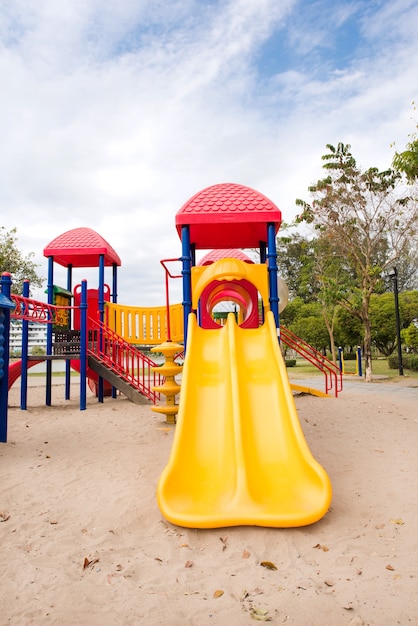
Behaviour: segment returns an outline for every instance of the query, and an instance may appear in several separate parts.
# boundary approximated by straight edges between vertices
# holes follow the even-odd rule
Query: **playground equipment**
[[[281,222],[281,213],[273,203],[255,190],[240,185],[222,184],[205,189],[191,198],[176,215],[176,226],[182,242],[185,357],[177,425],[170,457],[158,483],[157,497],[160,510],[168,520],[181,526],[206,528],[248,524],[274,527],[301,526],[317,521],[327,512],[331,499],[331,484],[325,471],[310,453],[299,422],[278,339],[280,331],[275,237]],[[260,263],[252,265],[236,258],[222,258],[205,267],[195,267],[195,250],[201,248],[253,248],[259,248]],[[234,314],[230,313],[224,326],[217,325],[212,316],[215,305],[222,301],[231,301],[239,308],[237,324]],[[261,302],[261,326],[258,309]]]
[[[176,423],[176,416],[178,412],[178,406],[176,403],[176,397],[181,390],[174,377],[182,372],[183,366],[174,362],[174,357],[183,350],[182,345],[168,341],[157,347],[151,348],[151,352],[158,352],[164,355],[165,361],[163,365],[153,367],[152,370],[159,373],[165,377],[163,384],[152,389],[155,391],[166,396],[166,405],[155,405],[151,407],[154,412],[165,414],[167,423]]]
[[[343,375],[356,375],[362,378],[362,357],[361,348],[362,347],[358,346],[356,351],[355,368],[355,372],[347,372],[345,366],[345,361],[343,348],[341,347],[338,348],[338,357],[340,370]]]

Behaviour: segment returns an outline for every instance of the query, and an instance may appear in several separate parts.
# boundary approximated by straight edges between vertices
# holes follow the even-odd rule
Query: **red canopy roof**
[[[104,256],[104,266],[121,265],[120,258],[111,246],[96,232],[92,229],[83,227],[71,230],[66,232],[52,240],[44,249],[43,253],[45,257],[54,257],[55,262],[67,268],[70,264],[74,267],[99,267],[100,255]]]
[[[267,242],[267,223],[274,223],[277,232],[281,222],[281,213],[277,206],[262,194],[254,189],[241,185],[230,183],[222,183],[203,189],[186,202],[176,215],[176,227],[181,239],[182,226],[189,225],[190,229],[190,243],[194,244],[196,248],[259,248],[260,241]]]
[[[225,258],[235,258],[243,261],[252,264],[253,262],[250,257],[240,250],[238,249],[220,249],[216,250],[213,250],[209,252],[202,258],[198,264],[199,266],[203,266],[208,265],[215,262],[220,259]]]

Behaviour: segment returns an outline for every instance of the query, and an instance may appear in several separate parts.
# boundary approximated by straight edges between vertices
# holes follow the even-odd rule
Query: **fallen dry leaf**
[[[272,618],[268,615],[268,611],[261,609],[253,607],[251,607],[250,610],[250,614],[253,619],[259,621],[272,621]]]
[[[392,565],[388,564],[386,567],[386,569],[390,571],[394,571],[395,569]]]
[[[269,561],[263,561],[259,563],[261,566],[271,570],[277,570],[277,567],[273,562]]]
[[[92,568],[94,564],[98,563],[100,559],[96,558],[90,559],[87,557],[84,558],[83,566],[83,570],[84,570],[89,567]]]
[[[185,564],[185,568],[190,568],[193,566],[194,562],[191,560],[187,560]]]
[[[250,552],[248,550],[244,549],[242,554],[242,558],[247,559],[249,558],[250,554]]]
[[[224,595],[224,591],[220,589],[219,590],[215,590],[214,594],[213,595],[214,598],[218,598]]]
[[[329,548],[326,546],[319,543],[312,547],[315,549],[320,549],[324,551],[325,552],[329,551]]]
[[[222,550],[224,551],[227,547],[227,543],[228,537],[220,537],[220,541],[221,541],[223,545]]]
[[[335,584],[335,582],[329,580],[325,580],[324,583],[329,587],[333,587]]]
[[[9,513],[5,511],[1,511],[0,514],[0,522],[4,522],[9,520],[10,518],[10,517]]]
[[[404,521],[402,519],[398,518],[399,519],[392,519],[389,521],[393,524],[400,525],[404,525]]]

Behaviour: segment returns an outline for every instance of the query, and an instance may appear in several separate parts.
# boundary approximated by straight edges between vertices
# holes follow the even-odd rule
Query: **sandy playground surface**
[[[78,410],[78,385],[73,385],[73,399],[65,402],[63,385],[53,385],[53,407],[44,406],[45,388],[30,386],[27,412],[19,409],[19,383],[10,392],[9,443],[0,445],[1,498],[0,503],[0,625],[149,625],[244,626],[260,621],[298,626],[418,625],[418,380],[406,379],[400,382],[350,383],[338,399],[300,395],[294,398],[310,450],[327,471],[333,484],[333,501],[329,513],[313,526],[291,529],[275,529],[255,527],[197,530],[175,527],[162,518],[155,497],[156,484],[169,455],[175,426],[167,425],[164,417],[121,397],[100,403],[91,395],[86,412]],[[261,565],[265,560],[278,567],[274,570]]]

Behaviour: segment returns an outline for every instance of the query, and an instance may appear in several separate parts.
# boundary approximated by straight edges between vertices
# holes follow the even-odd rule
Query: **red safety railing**
[[[113,372],[131,385],[141,393],[155,403],[160,398],[160,394],[154,391],[152,387],[161,386],[164,381],[164,377],[151,369],[159,365],[104,324],[89,317],[89,340],[87,354],[93,356]]]
[[[325,393],[333,392],[336,398],[342,389],[342,375],[338,366],[329,360],[316,350],[309,344],[304,341],[285,327],[280,325],[280,333],[281,341],[297,352],[324,374],[325,378]]]
[[[49,304],[36,300],[15,294],[11,294],[11,298],[17,307],[11,312],[11,318],[41,323],[51,323],[57,325],[62,325],[64,317],[66,320],[69,310],[74,309],[74,307],[57,306]]]

